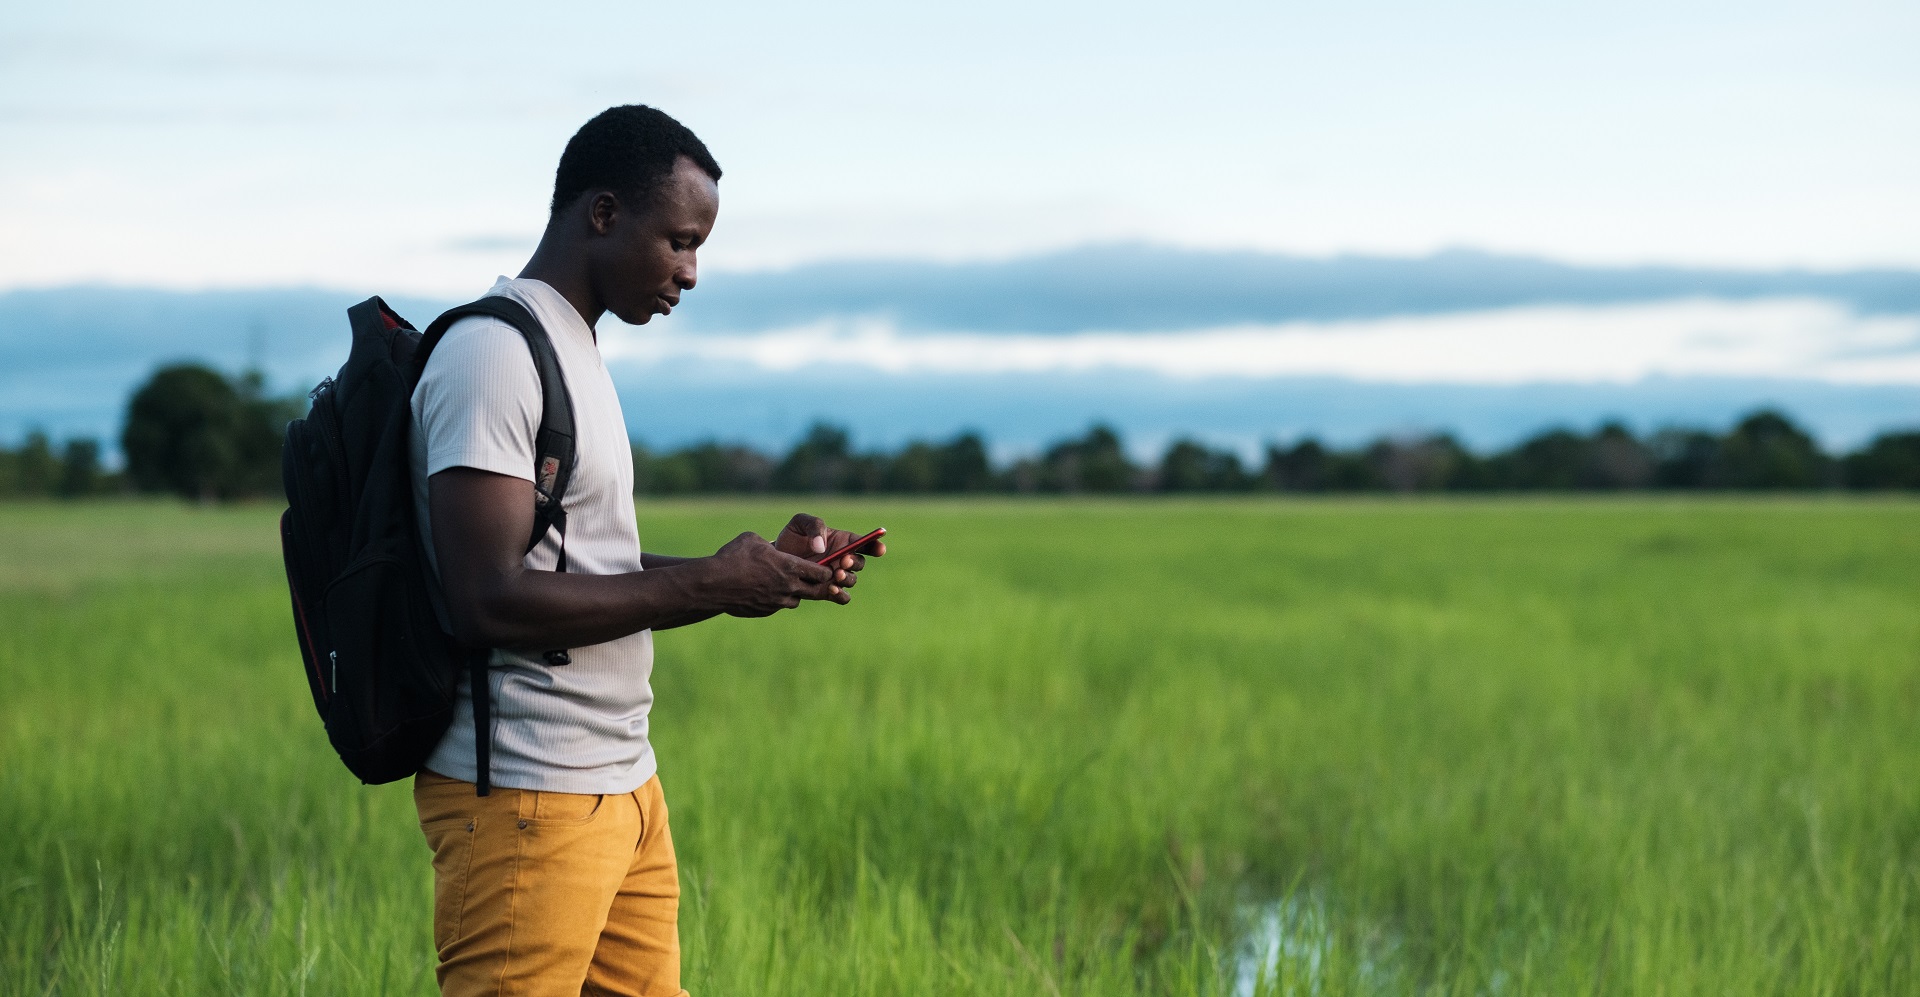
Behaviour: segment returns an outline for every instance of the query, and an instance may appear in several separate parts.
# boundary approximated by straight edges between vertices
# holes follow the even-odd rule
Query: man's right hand
[[[708,593],[731,615],[739,617],[766,617],[782,609],[794,608],[807,599],[847,604],[851,595],[833,582],[835,570],[783,552],[755,533],[747,532],[735,538],[704,562],[702,580]]]

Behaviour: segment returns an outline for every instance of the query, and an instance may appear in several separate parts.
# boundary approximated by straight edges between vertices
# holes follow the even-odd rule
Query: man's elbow
[[[448,618],[453,638],[462,645],[475,648],[490,648],[514,646],[512,627],[497,604],[499,600],[476,595],[461,597],[449,597],[447,601]]]

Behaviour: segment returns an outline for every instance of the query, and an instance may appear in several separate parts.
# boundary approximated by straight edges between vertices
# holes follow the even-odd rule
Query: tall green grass
[[[771,531],[799,504],[856,527],[888,525],[893,554],[873,567],[850,608],[813,606],[766,621],[721,620],[659,637],[654,731],[682,864],[686,985],[698,994],[1915,993],[1920,980],[1920,504],[1833,501],[1141,502],[805,502],[643,504],[641,534],[651,550],[705,552],[745,527]],[[0,507],[0,991],[8,994],[431,993],[430,871],[406,786],[359,787],[331,756],[308,703],[291,635],[270,510],[124,505]]]

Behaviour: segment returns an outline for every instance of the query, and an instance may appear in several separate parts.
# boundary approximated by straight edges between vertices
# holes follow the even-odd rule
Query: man
[[[413,472],[416,502],[453,631],[465,644],[492,648],[491,794],[478,797],[470,691],[462,687],[453,725],[416,780],[414,799],[433,855],[439,983],[446,994],[679,994],[678,880],[666,809],[647,735],[654,633],[719,615],[766,616],[809,599],[845,604],[865,559],[851,554],[823,567],[810,560],[855,538],[802,513],[772,543],[746,532],[708,558],[674,558],[640,551],[633,504],[631,452],[618,396],[597,348],[594,327],[605,312],[634,325],[668,313],[696,283],[696,255],[717,219],[719,167],[694,133],[652,107],[623,105],[592,118],[569,142],[559,163],[549,222],[535,253],[515,280],[500,279],[491,291],[526,305],[552,339],[575,408],[577,464],[566,497],[565,571],[557,531],[522,556],[534,519],[534,443],[542,407],[540,383],[525,339],[498,319],[472,317],[455,323],[433,353],[413,397]],[[571,649],[571,663],[552,666],[541,655],[553,647]]]

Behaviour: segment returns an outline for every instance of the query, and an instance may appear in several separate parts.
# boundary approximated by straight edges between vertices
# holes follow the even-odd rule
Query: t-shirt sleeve
[[[412,398],[417,431],[424,435],[427,476],[452,467],[468,467],[529,480],[534,480],[535,442],[543,403],[538,375],[525,339],[513,327],[490,317],[470,317],[456,322],[436,346]]]

